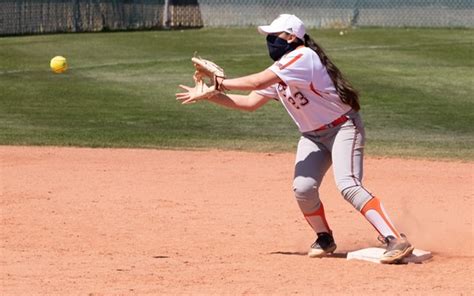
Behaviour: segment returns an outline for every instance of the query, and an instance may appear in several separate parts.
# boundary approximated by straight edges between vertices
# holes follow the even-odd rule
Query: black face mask
[[[267,35],[267,45],[269,52],[270,57],[275,61],[279,60],[280,58],[288,52],[293,50],[301,44],[297,42],[293,43],[289,43],[285,40],[274,35]]]

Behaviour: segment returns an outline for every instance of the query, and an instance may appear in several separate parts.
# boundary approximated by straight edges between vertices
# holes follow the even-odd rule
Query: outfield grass
[[[298,131],[280,104],[273,101],[254,113],[248,113],[225,109],[206,103],[181,106],[173,97],[180,83],[191,84],[193,68],[190,59],[194,51],[221,64],[231,77],[252,73],[263,69],[272,63],[267,55],[264,38],[253,29],[216,29],[50,35],[0,38],[0,145],[53,145],[107,147],[211,148],[268,151],[293,151],[298,138]],[[474,159],[472,129],[474,109],[474,67],[473,51],[474,31],[466,29],[389,29],[371,28],[351,30],[341,37],[338,30],[313,30],[309,33],[325,47],[328,53],[362,93],[362,114],[366,124],[368,140],[367,154],[435,158]],[[70,69],[66,74],[59,75],[49,72],[49,59],[56,55],[63,55],[68,58]]]

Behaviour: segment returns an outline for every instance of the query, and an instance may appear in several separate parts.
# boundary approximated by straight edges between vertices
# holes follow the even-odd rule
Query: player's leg
[[[387,245],[387,250],[380,259],[382,263],[394,263],[411,254],[414,249],[405,236],[405,235],[399,233],[390,219],[381,202],[376,196],[367,202],[360,211],[366,218],[383,237],[385,242]]]
[[[302,136],[299,142],[296,156],[295,171],[293,186],[294,193],[299,206],[308,223],[312,228],[318,237],[315,243],[312,245],[308,254],[311,257],[321,257],[334,251],[336,247],[332,236],[332,232],[325,216],[324,207],[319,197],[319,187],[324,176],[331,164],[330,157],[330,152],[322,145],[318,143],[316,139],[310,140],[308,137]]]
[[[391,263],[404,257],[410,254],[413,248],[403,236],[398,231],[389,217],[380,200],[372,195],[362,184],[363,168],[364,129],[363,124],[358,114],[353,114],[351,120],[345,123],[338,132],[332,144],[333,168],[336,182],[338,187],[345,199],[364,215],[364,216],[387,242],[388,246],[387,251],[382,260],[385,263]]]

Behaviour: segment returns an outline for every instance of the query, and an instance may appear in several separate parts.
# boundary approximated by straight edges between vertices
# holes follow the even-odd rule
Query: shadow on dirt
[[[309,254],[306,252],[298,252],[280,251],[277,251],[268,253],[270,255],[291,255],[302,256],[306,256]],[[347,257],[347,253],[334,253],[330,255],[324,258],[339,258],[346,259]]]

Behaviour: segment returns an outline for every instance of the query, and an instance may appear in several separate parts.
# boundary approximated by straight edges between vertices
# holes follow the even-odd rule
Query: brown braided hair
[[[304,44],[311,49],[316,52],[320,59],[322,63],[326,68],[331,79],[342,102],[351,106],[355,111],[359,111],[360,107],[358,91],[354,89],[354,88],[349,81],[345,79],[341,72],[325,53],[321,46],[319,46],[308,34],[304,34]]]

